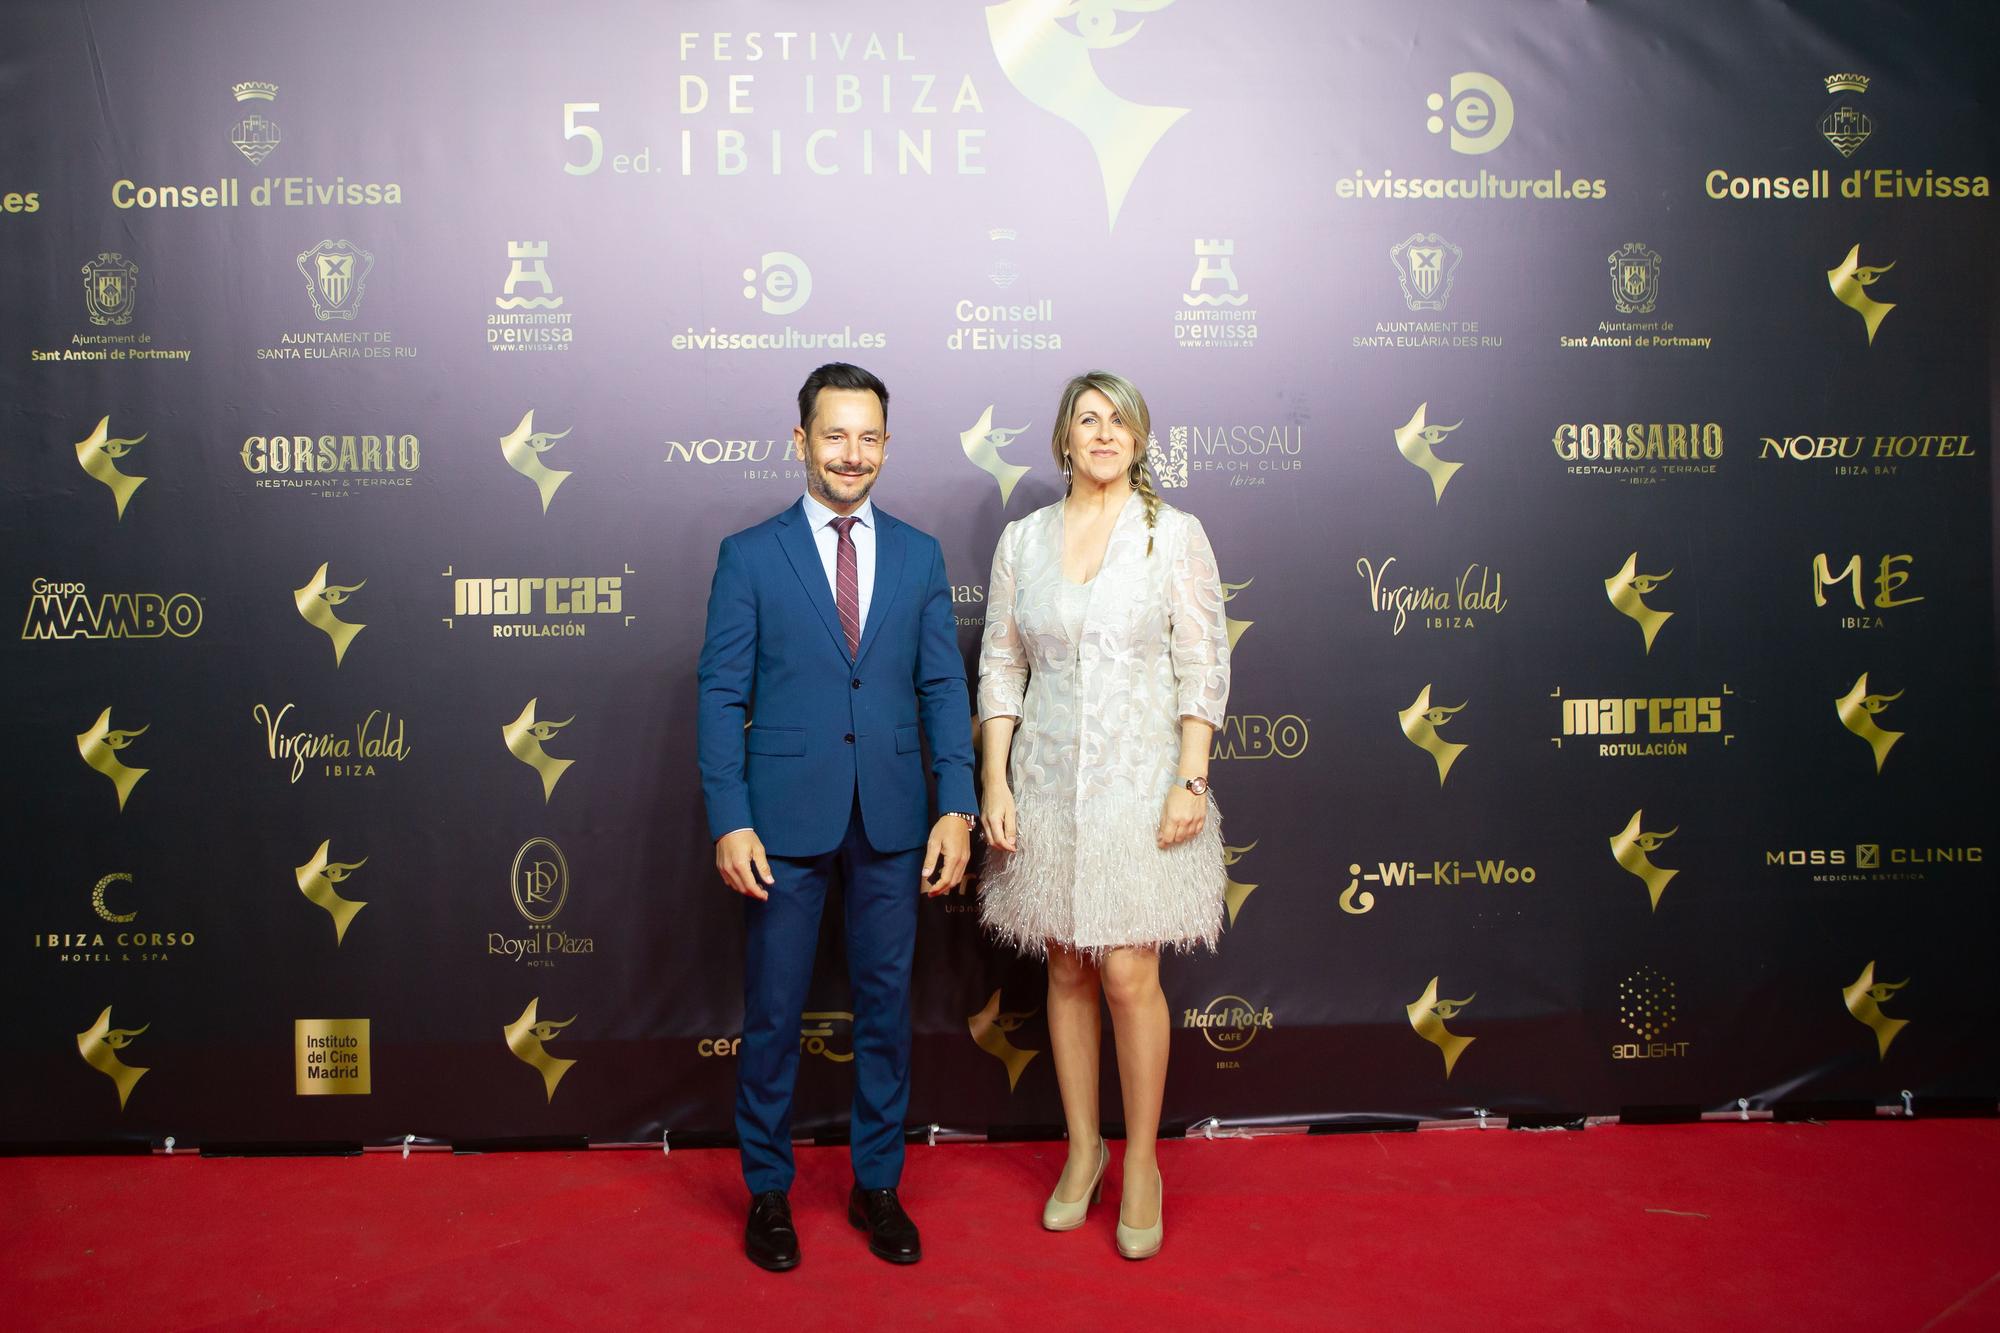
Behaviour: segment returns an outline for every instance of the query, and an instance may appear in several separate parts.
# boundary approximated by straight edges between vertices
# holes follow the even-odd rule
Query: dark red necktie
[[[836,599],[850,657],[857,656],[861,628],[858,593],[857,554],[849,529],[859,521],[855,516],[834,518],[831,525],[836,530],[838,539],[836,566]]]

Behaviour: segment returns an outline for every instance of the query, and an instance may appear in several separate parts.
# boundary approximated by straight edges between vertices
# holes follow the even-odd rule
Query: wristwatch
[[[1210,784],[1205,776],[1197,776],[1183,780],[1182,784],[1187,790],[1198,797],[1205,796],[1210,792]]]

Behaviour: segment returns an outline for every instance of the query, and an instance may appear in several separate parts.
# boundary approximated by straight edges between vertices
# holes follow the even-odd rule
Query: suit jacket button
[[[849,733],[844,736],[844,742],[848,744],[853,744],[855,739],[853,733]]]
[[[861,688],[863,684],[859,678],[851,680],[851,687],[857,690]]]

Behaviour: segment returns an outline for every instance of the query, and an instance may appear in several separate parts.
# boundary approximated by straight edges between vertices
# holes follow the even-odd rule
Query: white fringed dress
[[[980,717],[1016,716],[1009,768],[1018,817],[1018,853],[989,850],[980,890],[982,924],[1023,953],[1041,955],[1051,939],[1096,957],[1118,946],[1214,947],[1221,926],[1225,880],[1219,811],[1212,802],[1201,834],[1166,851],[1154,844],[1166,797],[1176,780],[1182,715],[1222,726],[1229,685],[1229,648],[1222,588],[1212,549],[1197,518],[1162,503],[1150,532],[1136,494],[1116,518],[1099,573],[1087,586],[1068,583],[1061,570],[1063,504],[1053,504],[1008,525],[1000,537],[990,577],[978,692]]]

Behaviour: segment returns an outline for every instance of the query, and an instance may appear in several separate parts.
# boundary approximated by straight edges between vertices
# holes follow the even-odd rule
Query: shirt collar
[[[812,530],[817,531],[825,527],[840,516],[808,493],[803,498],[803,509]],[[864,500],[861,506],[850,515],[858,520],[859,525],[872,530],[873,522],[872,497]]]

